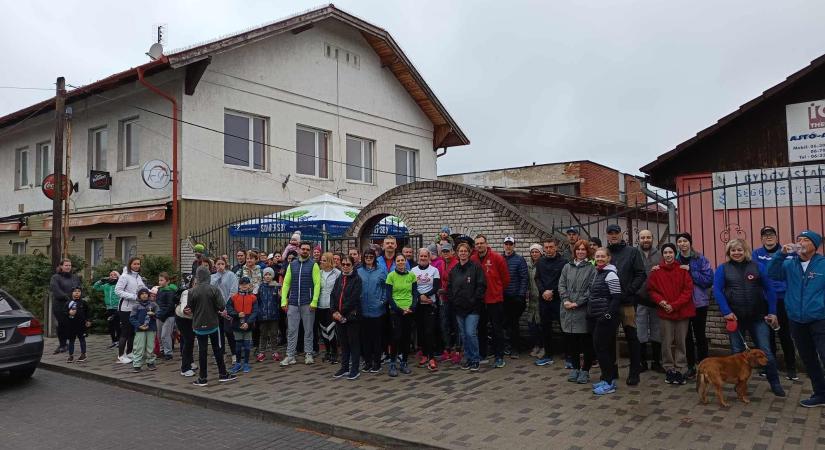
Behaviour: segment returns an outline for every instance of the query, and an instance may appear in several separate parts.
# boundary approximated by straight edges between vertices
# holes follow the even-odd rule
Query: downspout
[[[672,201],[668,200],[657,193],[648,188],[648,183],[644,180],[639,180],[641,191],[647,196],[651,198],[656,202],[666,207],[668,212],[668,223],[669,237],[676,234],[677,230],[676,225],[676,206]]]
[[[172,103],[172,175],[171,179],[172,183],[172,257],[174,266],[179,269],[179,231],[178,226],[179,218],[178,191],[179,193],[178,178],[178,105],[176,99],[172,96],[160,90],[156,87],[145,80],[143,68],[139,67],[137,69],[138,80],[147,88],[158,95],[166,99]]]

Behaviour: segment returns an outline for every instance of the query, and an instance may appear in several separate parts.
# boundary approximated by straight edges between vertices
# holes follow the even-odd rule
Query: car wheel
[[[37,367],[36,365],[32,365],[28,366],[23,367],[10,369],[10,375],[12,379],[19,380],[25,380],[31,378],[35,371]]]

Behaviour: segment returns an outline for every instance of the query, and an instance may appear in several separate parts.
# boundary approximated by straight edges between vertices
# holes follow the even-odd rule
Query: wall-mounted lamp
[[[110,233],[107,234],[107,239],[110,240],[112,239],[112,234]]]
[[[152,238],[152,231],[148,231],[147,233],[147,237],[150,238]]]

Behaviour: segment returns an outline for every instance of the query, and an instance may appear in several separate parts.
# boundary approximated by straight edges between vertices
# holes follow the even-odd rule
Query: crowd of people
[[[825,258],[817,252],[823,238],[809,229],[800,233],[793,244],[780,245],[775,228],[766,225],[761,231],[762,246],[751,252],[746,241],[732,238],[725,246],[725,261],[714,270],[707,258],[695,250],[689,232],[657,248],[651,231],[640,231],[636,248],[625,243],[620,225],[609,224],[604,245],[598,238],[582,239],[577,228],[568,228],[564,242],[553,238],[529,246],[529,256],[517,255],[513,236],[503,239],[503,254],[492,249],[485,235],[455,236],[445,227],[432,245],[419,249],[401,247],[392,235],[362,251],[350,248],[347,254],[323,252],[296,233],[282,252],[238,251],[232,266],[227,255],[208,258],[198,244],[190,278],[179,287],[163,272],[152,289],[140,275],[141,259],[132,257],[121,274],[114,272],[93,286],[103,292],[113,349],[117,346],[117,362],[132,365],[134,371],[155,370],[156,359],[173,360],[173,345],[179,342],[181,376],[196,377],[193,385],[207,385],[208,346],[212,347],[220,382],[229,381],[270,359],[285,369],[299,361],[311,365],[323,353],[322,362],[339,365],[332,377],[355,380],[365,373],[377,374],[385,370],[390,377],[410,374],[414,366],[434,372],[447,363],[469,371],[506,368],[507,361],[528,352],[536,366],[548,366],[561,357],[571,383],[591,384],[591,368],[599,366],[599,378],[591,385],[594,395],[608,395],[618,390],[617,330],[621,327],[630,357],[625,384],[638,385],[642,371],[661,372],[666,383],[679,386],[696,377],[696,365],[708,356],[707,318],[711,295],[724,317],[733,354],[747,349],[745,334],[767,355],[768,363],[762,372],[775,396],[785,397],[775,355],[778,336],[784,357],[785,378],[797,381],[796,358],[797,351],[811,380],[813,395],[800,402],[803,407],[825,406]],[[67,350],[73,363],[75,341],[80,341],[80,363],[86,359],[85,331],[90,322],[78,279],[65,259],[51,281],[59,344],[56,353]],[[224,359],[224,348],[232,355],[229,368]],[[193,356],[196,340],[199,354],[197,366]],[[526,321],[527,335],[520,333]]]

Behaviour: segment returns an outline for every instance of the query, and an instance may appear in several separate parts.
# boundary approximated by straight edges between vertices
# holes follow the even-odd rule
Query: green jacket
[[[107,280],[99,280],[93,284],[93,289],[104,293],[104,302],[106,310],[113,309],[118,309],[120,300],[115,291],[115,287],[117,280],[111,283]]]

